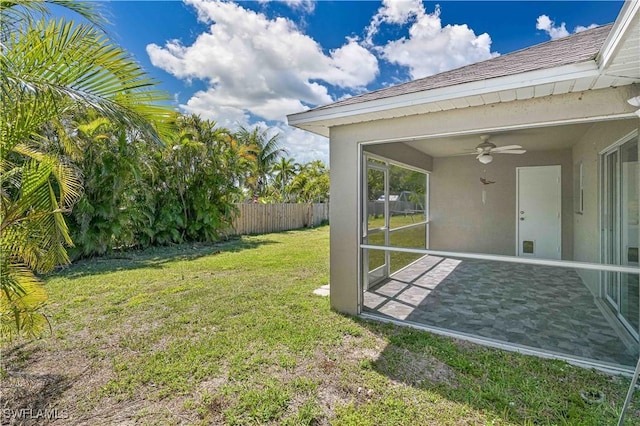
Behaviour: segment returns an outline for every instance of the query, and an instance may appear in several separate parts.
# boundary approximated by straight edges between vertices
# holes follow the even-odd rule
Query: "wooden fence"
[[[303,204],[273,204],[243,203],[235,205],[239,209],[239,214],[233,222],[233,227],[231,234],[239,235],[252,234],[262,234],[302,228],[319,226],[321,223],[329,220],[329,204],[325,203]]]

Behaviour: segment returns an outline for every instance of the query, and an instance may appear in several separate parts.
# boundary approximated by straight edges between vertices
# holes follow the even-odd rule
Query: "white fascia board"
[[[607,38],[603,44],[598,55],[597,60],[600,70],[603,70],[609,66],[615,57],[615,54],[622,40],[633,20],[639,12],[640,8],[640,0],[626,0]]]
[[[292,124],[289,120],[289,125],[296,127],[303,130],[308,131],[315,134],[329,138],[330,134],[329,127],[322,125],[304,124],[306,123],[298,124]]]
[[[597,64],[593,61],[585,61],[585,62],[523,73],[440,88],[384,98],[359,103],[292,114],[287,117],[289,125],[296,126],[302,124],[343,118],[355,115],[365,114],[410,106],[425,104],[464,97],[481,95],[489,93],[540,85],[562,81],[584,78],[593,78],[599,75]]]

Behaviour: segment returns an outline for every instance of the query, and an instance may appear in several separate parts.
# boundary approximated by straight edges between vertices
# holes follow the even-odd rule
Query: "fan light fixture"
[[[639,108],[640,108],[640,96],[636,96],[627,100],[627,103],[634,107]],[[639,118],[640,116],[640,109],[638,109],[635,113]]]
[[[479,156],[478,161],[483,164],[488,164],[492,162],[493,158],[490,154],[486,154]]]
[[[497,146],[493,143],[489,141],[489,135],[481,135],[480,138],[481,142],[475,149],[459,155],[475,155],[477,160],[482,164],[488,164],[492,162],[494,154],[523,154],[527,152],[519,145],[515,145]]]

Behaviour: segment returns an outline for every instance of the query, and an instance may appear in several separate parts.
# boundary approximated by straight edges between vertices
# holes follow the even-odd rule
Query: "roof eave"
[[[640,10],[640,1],[636,0],[626,1],[625,2],[612,28],[602,46],[596,59],[600,70],[606,69],[615,57],[615,54],[629,27]]]
[[[383,111],[410,106],[415,106],[472,96],[484,95],[503,91],[535,86],[582,78],[592,78],[599,74],[598,67],[594,59],[578,63],[483,80],[385,98],[338,107],[314,110],[287,115],[289,125],[313,132],[328,137],[328,127],[332,127],[330,121],[358,115]]]

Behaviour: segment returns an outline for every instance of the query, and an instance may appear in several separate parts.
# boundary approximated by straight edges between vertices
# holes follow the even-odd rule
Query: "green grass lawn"
[[[390,245],[395,247],[414,248],[424,249],[426,246],[426,225],[422,225],[411,228],[390,233]],[[390,272],[393,273],[403,268],[424,255],[402,252],[390,252]],[[423,215],[396,215],[390,217],[390,228],[394,229],[424,221]],[[378,267],[384,264],[384,256],[385,252],[382,250],[369,250],[369,270],[373,270]],[[385,235],[383,231],[369,235],[368,244],[385,246]],[[369,217],[368,225],[370,229],[375,228],[383,227],[385,222],[383,217]]]
[[[1,385],[3,413],[22,408],[55,408],[60,418],[52,424],[170,424],[407,425],[614,425],[629,381],[561,363],[481,347],[404,328],[363,321],[331,312],[328,299],[311,294],[314,289],[328,282],[328,226],[317,229],[249,237],[218,245],[186,245],[121,254],[118,258],[84,261],[46,279],[51,301],[46,310],[50,317],[54,333],[36,341],[3,346],[2,367],[7,371]],[[604,404],[585,404],[579,392],[595,390],[605,393]],[[636,397],[626,424],[640,424],[640,406]]]

